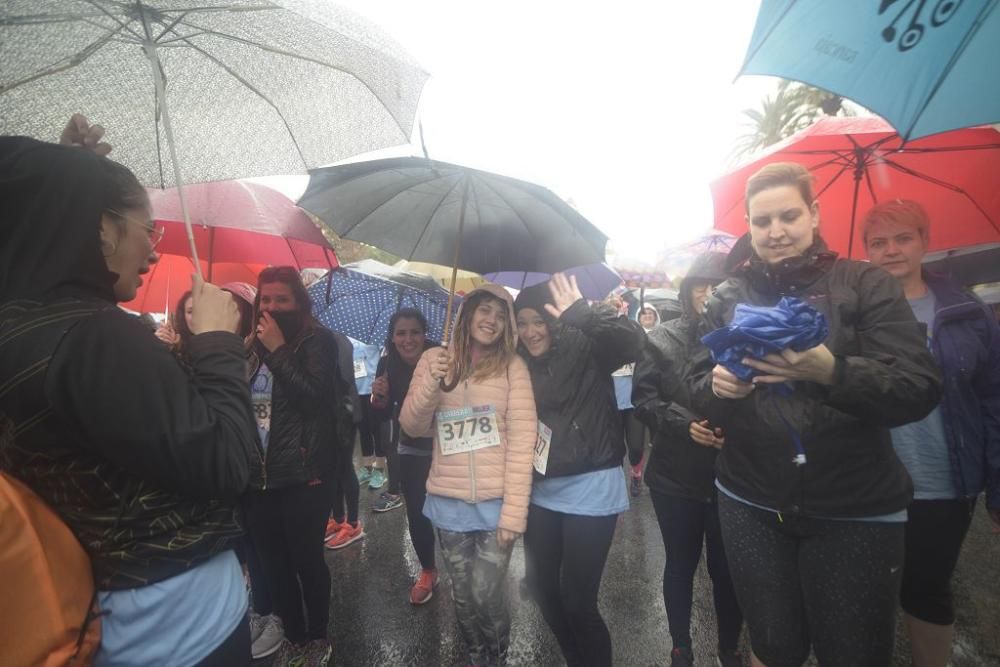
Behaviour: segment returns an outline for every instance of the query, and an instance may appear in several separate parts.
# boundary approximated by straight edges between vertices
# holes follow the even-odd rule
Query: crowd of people
[[[681,317],[663,323],[654,307],[641,303],[633,320],[619,298],[588,303],[573,279],[559,274],[516,295],[489,283],[465,295],[446,347],[428,339],[427,319],[416,309],[395,312],[383,350],[354,342],[318,323],[301,277],[293,267],[267,267],[256,285],[195,283],[156,332],[115,305],[131,300],[155,261],[158,238],[146,192],[128,169],[108,158],[99,130],[73,119],[61,146],[19,137],[0,137],[0,443],[3,498],[38,499],[83,549],[84,576],[49,558],[34,568],[50,587],[74,592],[52,604],[67,614],[3,624],[13,664],[37,664],[59,651],[69,665],[242,665],[269,655],[273,665],[330,665],[330,574],[324,553],[350,547],[366,536],[359,514],[361,486],[382,490],[373,512],[405,508],[409,535],[420,565],[408,602],[425,605],[439,588],[438,551],[470,666],[507,665],[511,626],[506,573],[514,544],[524,537],[526,587],[569,665],[613,665],[613,642],[597,601],[618,518],[647,484],[666,552],[662,586],[674,667],[694,665],[691,621],[695,572],[705,550],[718,629],[718,665],[799,666],[813,653],[823,666],[890,665],[900,606],[918,667],[939,667],[949,662],[954,621],[950,581],[979,496],[1000,529],[1000,329],[990,310],[958,284],[920,270],[932,224],[916,201],[890,201],[868,210],[862,222],[869,263],[840,258],[825,246],[810,172],[795,163],[769,164],[746,182],[747,233],[728,254],[708,253],[697,259],[680,285]],[[824,317],[830,331],[819,346],[741,359],[751,373],[739,377],[702,342],[703,335],[731,323],[740,305],[772,307],[783,297],[800,298]],[[26,554],[0,544],[0,570],[6,578]],[[7,638],[49,632],[47,643],[20,642],[16,655]],[[18,535],[43,534],[41,518],[26,515]],[[752,654],[739,653],[745,625]]]

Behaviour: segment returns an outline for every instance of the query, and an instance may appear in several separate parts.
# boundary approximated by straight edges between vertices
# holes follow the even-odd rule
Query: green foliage
[[[744,110],[744,114],[749,120],[747,133],[743,135],[734,151],[734,160],[741,161],[811,125],[822,116],[851,116],[855,113],[844,104],[844,98],[824,90],[796,82],[781,79],[774,94],[765,96],[758,108]]]
[[[335,252],[340,264],[348,264],[366,259],[373,259],[388,265],[392,265],[398,262],[401,258],[373,246],[353,241],[337,236],[321,219],[306,212],[320,230]]]

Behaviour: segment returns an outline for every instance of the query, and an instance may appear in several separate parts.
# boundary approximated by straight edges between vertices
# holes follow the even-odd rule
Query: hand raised
[[[110,144],[100,141],[105,133],[105,129],[99,125],[91,125],[86,117],[81,114],[73,114],[61,134],[59,143],[63,145],[81,147],[91,151],[99,156],[105,157],[111,152],[112,148]]]
[[[553,304],[546,304],[545,307],[547,312],[553,317],[557,319],[571,306],[583,297],[578,287],[575,276],[567,276],[561,273],[555,273],[549,281],[549,289],[553,299]]]

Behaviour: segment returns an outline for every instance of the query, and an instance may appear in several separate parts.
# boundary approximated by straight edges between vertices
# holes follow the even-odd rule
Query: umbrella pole
[[[863,152],[858,148],[855,157],[857,161],[854,170],[854,189],[851,214],[851,221],[849,230],[848,249],[847,259],[852,259],[853,255],[853,248],[855,232],[856,216],[860,186],[865,168],[865,158]]]
[[[203,278],[187,206],[184,191],[168,107],[162,69],[156,51],[156,45],[152,38],[147,19],[139,2],[140,11],[146,34],[146,39],[143,43],[143,49],[150,63],[152,69],[158,102],[158,109],[162,113],[163,125],[172,164],[177,191],[181,205],[182,215],[194,263],[196,273],[199,278]]]
[[[442,345],[447,346],[449,341],[449,335],[451,333],[451,323],[457,277],[458,265],[460,258],[461,242],[463,233],[468,195],[468,183],[466,182],[463,192],[460,212],[458,232],[456,236],[450,285],[448,302],[446,312],[446,319],[444,324]]]

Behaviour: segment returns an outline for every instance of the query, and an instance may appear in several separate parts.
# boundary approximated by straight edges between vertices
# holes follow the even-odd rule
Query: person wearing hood
[[[642,304],[636,315],[636,320],[647,333],[662,322],[659,312],[653,304],[647,302]]]
[[[237,332],[239,317],[232,295],[195,278],[188,369],[142,324],[115,305],[132,299],[157,256],[154,249],[163,231],[153,225],[147,192],[127,168],[84,147],[59,146],[22,137],[0,137],[0,375],[8,381],[0,395],[0,468],[29,487],[63,519],[91,559],[97,602],[103,611],[97,665],[202,664],[249,664],[250,638],[244,577],[234,550],[242,534],[236,507],[247,486],[259,451],[247,387],[244,345]],[[76,115],[70,125],[86,128],[86,120]]]
[[[742,616],[731,581],[719,524],[714,470],[716,457],[725,440],[721,431],[688,409],[682,396],[666,392],[665,388],[678,386],[688,370],[695,351],[703,348],[700,339],[702,315],[712,288],[725,279],[725,254],[706,253],[696,258],[680,285],[681,317],[659,325],[648,332],[648,342],[635,369],[632,398],[637,415],[655,435],[645,476],[660,528],[666,554],[663,578],[663,595],[673,647],[671,654],[671,667],[689,667],[694,664],[691,624],[694,578],[705,544],[708,572],[712,582],[718,632],[718,662],[724,667],[742,664],[737,649],[742,623]]]
[[[458,311],[450,348],[432,348],[423,353],[417,365],[399,416],[400,429],[414,438],[431,438],[433,447],[423,512],[434,524],[451,582],[455,611],[471,664],[478,667],[506,665],[509,642],[510,614],[506,599],[506,575],[514,541],[525,531],[531,487],[532,459],[538,432],[534,398],[527,366],[515,350],[515,330],[512,299],[502,287],[486,284],[467,295]]]
[[[556,273],[548,283],[523,289],[515,302],[519,342],[518,349],[530,371],[539,422],[534,464],[535,476],[525,538],[527,584],[569,665],[612,665],[612,645],[609,632],[600,614],[597,601],[601,580],[619,514],[630,507],[621,464],[625,449],[611,372],[638,359],[645,337],[639,326],[606,304],[587,305],[573,278]]]
[[[258,432],[264,450],[262,483],[246,495],[248,528],[267,580],[273,609],[257,610],[261,615],[279,618],[286,639],[278,649],[277,665],[300,659],[307,664],[326,664],[333,650],[328,635],[331,577],[324,558],[324,538],[332,501],[333,487],[344,464],[344,450],[353,449],[340,439],[351,424],[350,397],[351,373],[341,373],[340,348],[335,335],[313,318],[311,300],[294,266],[267,267],[260,273],[255,311],[255,328],[250,344],[254,356],[250,385]],[[360,521],[347,528],[356,534],[364,534]],[[345,340],[344,360],[351,356]]]
[[[802,352],[787,350],[741,361],[757,373],[752,382],[743,381],[704,352],[698,352],[686,379],[690,410],[721,431],[725,440],[716,464],[720,524],[734,586],[748,626],[756,665],[802,665],[812,649],[821,665],[887,665],[891,660],[904,548],[904,526],[914,487],[892,448],[889,429],[924,418],[939,402],[943,385],[923,334],[896,280],[876,265],[837,257],[819,237],[820,211],[808,170],[796,163],[772,163],[749,178],[746,187],[748,234],[738,241],[727,258],[728,279],[715,289],[706,307],[706,331],[731,323],[737,305],[774,306],[782,296],[801,298],[824,316],[829,330],[827,341]]]

